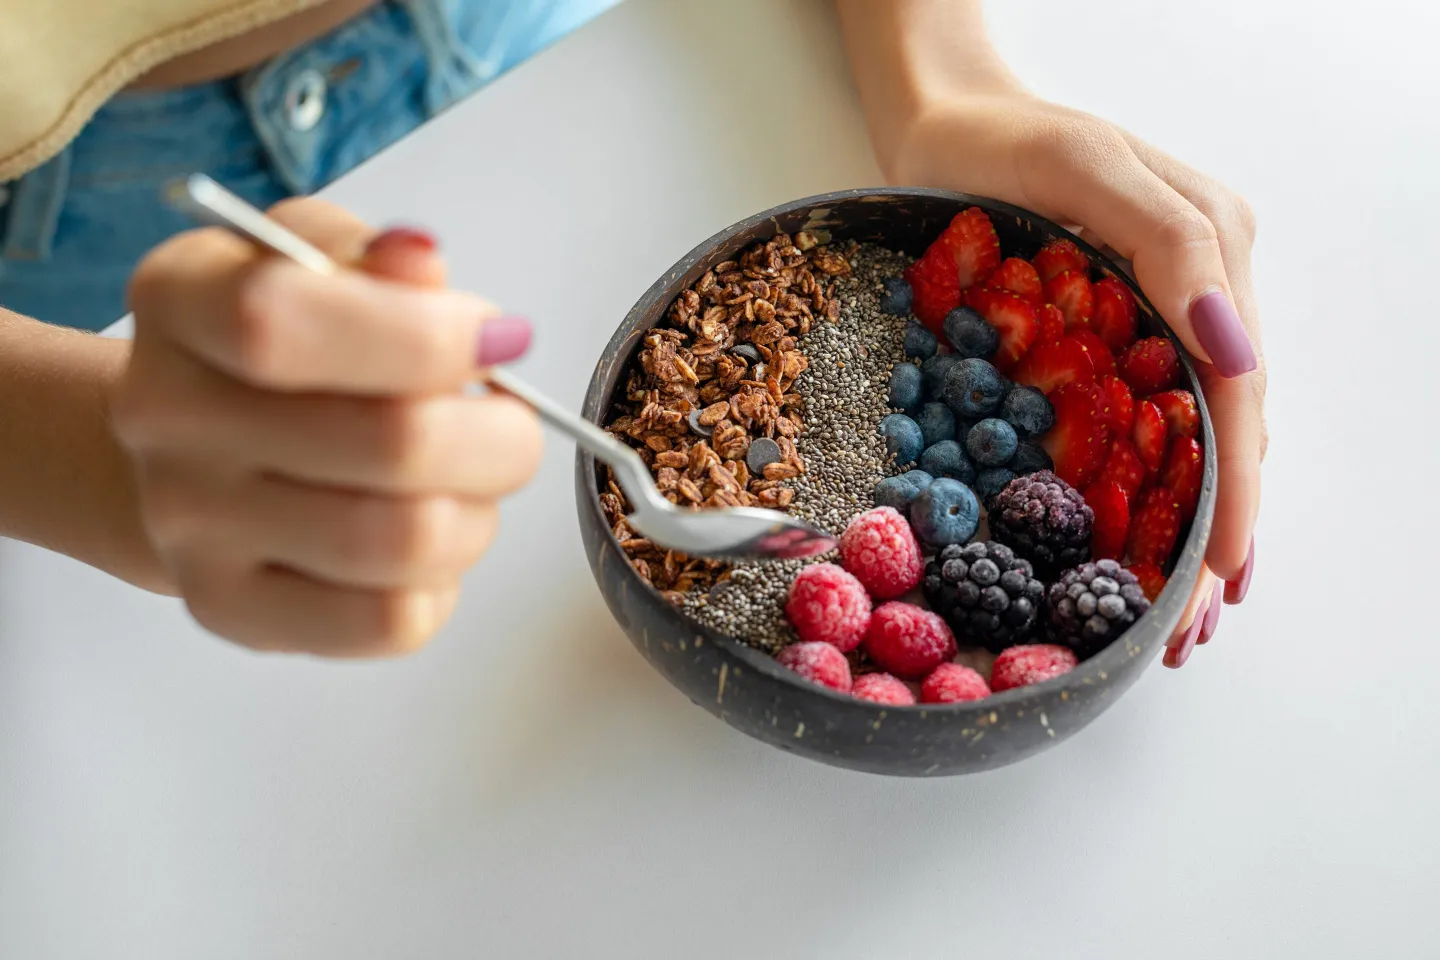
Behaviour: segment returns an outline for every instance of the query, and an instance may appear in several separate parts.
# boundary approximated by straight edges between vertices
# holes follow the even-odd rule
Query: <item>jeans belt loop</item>
[[[8,185],[10,197],[3,211],[6,215],[3,247],[0,255],[9,260],[44,261],[51,256],[58,225],[70,180],[71,149],[67,146],[56,156]]]
[[[425,91],[426,113],[433,117],[492,78],[494,73],[461,41],[445,11],[445,0],[398,0],[408,14],[425,50],[429,68]],[[512,2],[507,7],[523,6]]]

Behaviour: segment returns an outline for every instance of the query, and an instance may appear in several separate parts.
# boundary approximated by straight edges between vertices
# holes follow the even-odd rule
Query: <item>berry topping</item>
[[[910,313],[913,304],[914,292],[910,284],[901,278],[888,278],[883,281],[884,292],[879,303],[881,311],[887,314],[898,316],[904,316]]]
[[[1007,421],[996,418],[989,418],[980,421],[967,435],[966,449],[972,459],[979,467],[997,467],[1008,463],[1016,451],[1018,444],[1018,438],[1015,430]]]
[[[1124,437],[1118,437],[1112,442],[1106,463],[1093,483],[1115,482],[1125,493],[1128,500],[1133,501],[1143,487],[1147,474],[1146,469],[1133,444]]]
[[[841,538],[839,548],[841,563],[875,599],[890,599],[902,595],[920,582],[924,568],[919,545],[905,517],[892,507],[877,507],[859,515],[850,523]]]
[[[1140,401],[1136,406],[1132,434],[1132,438],[1140,458],[1148,470],[1154,471],[1160,469],[1164,461],[1167,433],[1165,422],[1158,408],[1150,401]]]
[[[1031,259],[1042,282],[1047,281],[1062,272],[1068,270],[1077,272],[1083,275],[1089,270],[1089,260],[1072,241],[1065,239],[1056,239],[1047,244]]]
[[[1048,397],[1055,411],[1055,426],[1041,438],[1040,443],[1053,460],[1055,474],[1071,485],[1083,487],[1090,483],[1102,467],[1108,450],[1106,425],[1103,415],[1103,396],[1099,386],[1089,381],[1075,381],[1058,388]]]
[[[937,244],[931,246],[922,257],[904,271],[904,278],[913,288],[912,312],[932,333],[941,334],[944,317],[961,303],[961,289],[954,260]]]
[[[914,410],[921,401],[922,387],[920,368],[910,363],[897,363],[892,367],[888,396],[888,401],[891,407],[906,411]]]
[[[953,353],[938,354],[921,363],[922,383],[923,391],[926,398],[932,400],[942,400],[945,381],[949,370],[963,358]]]
[[[1053,462],[1043,448],[1033,441],[1023,441],[1017,446],[1017,451],[1009,466],[1017,475],[1025,475],[1034,473],[1038,471],[1053,471]]]
[[[996,368],[986,361],[974,358],[966,358],[955,364],[947,373],[944,389],[944,400],[959,417],[980,418],[989,416],[999,408],[1007,388],[1007,384]]]
[[[787,617],[802,643],[824,643],[844,652],[854,649],[864,637],[871,615],[871,601],[860,581],[850,573],[830,562],[808,565],[795,577],[785,609]]]
[[[1147,395],[1170,389],[1178,382],[1180,373],[1179,361],[1175,346],[1167,338],[1151,337],[1140,340],[1127,349],[1118,361],[1119,376],[1139,395]]]
[[[930,401],[921,405],[914,418],[921,429],[923,441],[926,448],[941,441],[955,439],[956,429],[956,421],[953,411],[943,402]]]
[[[983,677],[975,670],[957,663],[942,663],[927,676],[921,686],[920,702],[937,704],[973,701],[983,699],[991,694],[990,688]]]
[[[1090,327],[1112,351],[1118,354],[1130,346],[1136,338],[1137,310],[1135,301],[1128,287],[1121,281],[1113,277],[1104,277],[1093,285],[1094,310],[1091,318]]]
[[[999,348],[1000,333],[992,326],[974,309],[962,306],[948,313],[943,324],[945,337],[960,358],[976,358],[989,361]]]
[[[1129,387],[1116,376],[1108,375],[1097,379],[1103,394],[1102,415],[1106,422],[1110,435],[1114,437],[1122,437],[1129,436],[1133,427],[1135,402]]]
[[[1089,657],[1100,651],[1150,609],[1151,604],[1134,574],[1125,570],[1114,559],[1103,559],[1065,572],[1058,581],[1050,586],[1047,596],[1047,632],[1051,640],[1072,650],[1080,657]]]
[[[979,471],[974,482],[973,489],[978,499],[984,504],[989,504],[1017,475],[1016,471],[1008,467],[993,467]]]
[[[1132,511],[1132,520],[1127,552],[1131,563],[1152,563],[1163,566],[1174,549],[1180,524],[1181,511],[1173,493],[1162,487],[1155,487],[1141,495]]]
[[[1073,381],[1094,379],[1093,364],[1084,345],[1074,337],[1066,336],[1056,341],[1038,343],[1030,349],[1014,370],[1015,382],[1036,388],[1047,395],[1060,386]]]
[[[957,647],[950,629],[938,614],[908,603],[891,601],[882,604],[874,610],[864,642],[864,647],[871,660],[883,669],[901,678],[918,679],[957,654]]]
[[[954,543],[962,543],[974,535],[979,523],[980,504],[974,492],[962,482],[950,478],[942,477],[935,480],[915,497],[910,506],[910,519],[916,534],[929,546],[940,547]]]
[[[1112,480],[1100,480],[1090,486],[1084,493],[1084,499],[1094,513],[1091,548],[1091,556],[1095,559],[1120,560],[1124,553],[1130,523],[1129,496],[1119,483]]]
[[[1158,598],[1167,583],[1167,579],[1158,565],[1153,563],[1137,563],[1124,568],[1136,577],[1146,597],[1153,604]]]
[[[999,411],[999,416],[1012,426],[1019,437],[1032,437],[1048,431],[1054,425],[1054,410],[1042,392],[1030,386],[1018,385],[1011,388],[1002,402]]]
[[[993,664],[990,685],[994,693],[1046,681],[1070,672],[1079,664],[1075,654],[1065,647],[1047,644],[1012,646],[999,654]]]
[[[786,647],[775,657],[778,662],[810,682],[842,692],[851,692],[852,683],[849,664],[844,654],[831,644],[816,642],[801,642]]]
[[[956,266],[959,285],[963,289],[985,282],[1001,263],[999,239],[987,214],[978,207],[970,207],[956,215],[932,246],[941,246],[947,250]]]
[[[903,706],[914,705],[916,701],[913,693],[903,681],[888,673],[870,673],[855,678],[850,691],[853,697],[887,705]]]
[[[1176,389],[1155,394],[1148,398],[1159,410],[1165,420],[1169,435],[1173,437],[1194,438],[1199,437],[1200,421],[1196,399],[1190,391],[1182,389]]]
[[[925,595],[934,610],[942,615],[959,639],[997,652],[1026,638],[1036,623],[1042,607],[1045,587],[1034,577],[1031,563],[1018,557],[1012,549],[997,541],[945,546],[927,565],[923,581]]]
[[[883,478],[873,489],[872,497],[876,506],[891,507],[903,513],[908,513],[910,503],[918,493],[932,482],[933,477],[922,469],[908,471],[899,475]]]
[[[1159,480],[1160,484],[1171,491],[1179,508],[1182,522],[1187,522],[1193,518],[1197,506],[1203,478],[1203,452],[1198,440],[1185,437],[1176,437],[1171,443]]]
[[[921,470],[927,472],[935,477],[947,477],[968,485],[975,481],[977,468],[960,444],[953,440],[943,440],[927,448],[922,454],[919,461]]]
[[[1117,367],[1113,354],[1100,338],[1091,330],[1082,327],[1071,331],[1069,335],[1078,341],[1085,350],[1093,371],[1093,375],[1097,378],[1115,375]]]
[[[1028,262],[1020,258],[1012,257],[1003,261],[1000,266],[989,278],[986,282],[988,286],[1008,290],[1039,305],[1043,302],[1042,282],[1035,268]]]
[[[1093,294],[1085,270],[1064,270],[1044,282],[1044,300],[1060,308],[1065,318],[1066,331],[1070,331],[1087,325],[1093,313]]]
[[[1037,338],[1038,343],[1052,342],[1060,339],[1065,332],[1064,316],[1059,307],[1052,304],[1046,304],[1041,307],[1038,317],[1039,331]]]
[[[1006,290],[998,290],[985,287],[971,287],[965,294],[966,304],[978,311],[999,333],[1000,341],[993,360],[1000,369],[1008,369],[1020,359],[1036,340],[1039,334],[1038,309],[1034,303]]]
[[[904,414],[889,414],[880,421],[879,431],[886,441],[887,452],[893,456],[896,465],[903,465],[915,462],[924,448],[923,435],[918,424],[912,419]]]
[[[1016,553],[1032,562],[1039,573],[1048,574],[1081,562],[1088,557],[1094,513],[1079,492],[1053,473],[1042,471],[1013,481],[996,497],[989,510],[990,533],[994,539],[1014,549]]]
[[[938,341],[936,335],[927,328],[917,323],[908,323],[904,330],[903,349],[906,356],[922,361],[934,356],[938,349]]]

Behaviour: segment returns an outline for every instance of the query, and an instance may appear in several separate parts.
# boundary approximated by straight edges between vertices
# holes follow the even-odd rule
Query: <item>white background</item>
[[[896,781],[823,768],[753,743],[697,710],[646,668],[608,617],[583,560],[571,496],[571,449],[553,442],[538,483],[509,506],[493,553],[474,573],[456,622],[423,654],[401,663],[342,665],[253,656],[202,635],[179,608],[40,551],[12,544],[0,548],[0,958],[764,957],[1434,958],[1440,850],[1440,650],[1436,633],[1436,279],[1440,85],[1431,73],[1440,14],[1421,2],[991,2],[993,35],[1016,71],[1040,93],[1110,118],[1240,189],[1259,211],[1257,273],[1271,363],[1271,448],[1253,594],[1178,674],[1155,667],[1103,718],[1049,754],[993,774],[941,781]],[[827,7],[819,0],[634,0],[501,81],[329,191],[377,222],[417,222],[439,231],[462,282],[538,319],[541,333],[523,373],[574,406],[611,328],[656,275],[711,231],[778,201],[877,180]]]

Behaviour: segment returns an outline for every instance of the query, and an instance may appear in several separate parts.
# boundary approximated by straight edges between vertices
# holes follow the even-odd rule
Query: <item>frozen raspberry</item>
[[[855,576],[875,599],[893,599],[913,588],[920,582],[923,566],[919,545],[907,520],[893,507],[879,507],[861,514],[852,521],[840,540],[841,565]]]
[[[832,645],[842,652],[847,652],[858,646],[863,639],[871,618],[871,600],[857,578],[834,564],[820,563],[805,567],[793,582],[785,611],[801,642],[823,642]]]
[[[921,685],[921,701],[927,703],[948,703],[979,700],[989,696],[991,691],[984,678],[974,669],[957,663],[942,663],[933,670]]]
[[[1011,646],[998,655],[993,666],[990,687],[996,694],[1005,690],[1041,682],[1067,673],[1077,666],[1078,660],[1075,654],[1065,647],[1049,644]]]
[[[918,679],[957,654],[957,646],[950,628],[938,614],[911,604],[893,601],[884,603],[875,609],[865,639],[865,649],[871,660],[885,670],[901,678]]]
[[[776,657],[777,661],[810,682],[842,692],[851,692],[852,683],[849,664],[845,656],[831,644],[820,642],[803,642],[784,647]]]
[[[854,697],[888,705],[912,705],[916,702],[913,694],[903,681],[887,673],[871,673],[855,678],[850,692]]]

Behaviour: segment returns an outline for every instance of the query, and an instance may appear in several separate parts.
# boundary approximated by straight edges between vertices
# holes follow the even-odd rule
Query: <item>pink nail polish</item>
[[[1258,365],[1254,350],[1243,324],[1228,297],[1222,291],[1213,291],[1199,297],[1191,303],[1189,313],[1191,324],[1197,338],[1211,359],[1213,366],[1223,377],[1233,378],[1256,369]]]
[[[438,247],[438,243],[432,234],[418,228],[406,227],[393,227],[378,233],[367,245],[365,254],[375,254],[390,250],[423,253],[433,253]]]
[[[1216,629],[1222,608],[1224,586],[1222,582],[1216,581],[1203,622],[1197,644],[1205,644],[1210,640]]]
[[[481,366],[489,366],[513,361],[523,355],[529,348],[532,338],[532,326],[528,318],[516,315],[505,315],[486,322],[482,327],[477,353],[477,363]]]
[[[1168,649],[1162,663],[1167,667],[1178,669],[1187,661],[1197,642],[1204,620],[1208,613],[1208,608],[1197,612],[1179,645]]]
[[[1244,600],[1249,590],[1253,573],[1255,558],[1255,544],[1252,536],[1249,552],[1241,572],[1236,579],[1227,583],[1224,594],[1224,599],[1227,604],[1238,605]]]

